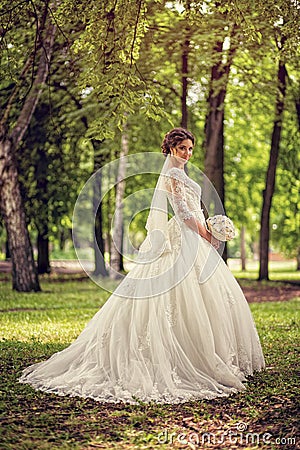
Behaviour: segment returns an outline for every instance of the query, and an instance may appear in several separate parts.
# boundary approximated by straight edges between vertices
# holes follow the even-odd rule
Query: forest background
[[[259,279],[268,279],[269,249],[281,252],[287,257],[297,259],[297,271],[300,267],[299,226],[299,133],[300,126],[299,27],[300,5],[296,0],[264,1],[163,1],[140,0],[132,2],[127,0],[77,2],[78,1],[1,1],[1,78],[0,87],[1,109],[0,136],[0,246],[2,259],[10,256],[13,266],[13,288],[20,291],[40,290],[34,261],[33,248],[37,258],[38,273],[50,272],[50,257],[60,252],[75,257],[71,239],[72,215],[76,199],[88,178],[106,164],[125,155],[147,151],[158,152],[163,135],[173,126],[187,126],[197,137],[193,161],[211,180],[225,206],[226,214],[234,220],[239,235],[227,248],[227,255],[241,258],[244,269],[247,257],[259,256],[260,264]],[[107,277],[109,264],[117,270],[123,270],[123,260],[112,241],[111,219],[123,198],[140,188],[155,187],[155,178],[140,175],[117,184],[104,198],[97,212],[96,229],[97,243],[108,261],[96,259],[95,272]],[[130,232],[137,245],[143,240],[146,210],[131,223]],[[113,231],[116,243],[122,244],[122,216]],[[100,195],[102,181],[100,177],[95,198]]]

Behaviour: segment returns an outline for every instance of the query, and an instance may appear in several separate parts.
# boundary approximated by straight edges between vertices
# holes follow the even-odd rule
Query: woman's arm
[[[186,201],[185,188],[184,182],[176,177],[171,177],[171,190],[175,209],[175,213],[187,226],[209,242],[216,248],[219,248],[220,243],[217,239],[213,237],[209,230],[203,225],[195,218],[193,213],[189,209]]]
[[[220,242],[220,241],[213,237],[213,236],[208,229],[197,220],[193,217],[185,220],[184,221],[189,228],[196,232],[210,243],[216,248],[219,248]]]

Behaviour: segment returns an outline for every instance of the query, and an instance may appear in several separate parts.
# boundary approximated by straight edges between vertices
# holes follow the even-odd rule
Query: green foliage
[[[274,116],[274,104],[276,96],[276,68],[279,57],[285,61],[289,75],[288,91],[280,158],[271,221],[277,228],[272,231],[272,241],[288,255],[295,255],[297,231],[296,180],[298,176],[294,169],[298,140],[295,107],[295,102],[299,100],[299,9],[293,1],[210,1],[189,1],[173,2],[146,0],[132,2],[125,0],[93,1],[62,0],[52,12],[58,26],[47,91],[43,96],[21,148],[17,154],[27,213],[33,231],[48,221],[50,238],[55,240],[63,228],[69,227],[76,197],[83,184],[94,170],[94,163],[100,159],[100,165],[117,157],[119,153],[120,131],[126,122],[128,130],[131,153],[143,151],[158,151],[162,136],[170,127],[179,125],[181,118],[181,60],[184,43],[189,40],[189,93],[188,98],[189,126],[197,137],[193,163],[203,169],[203,150],[204,126],[211,68],[219,56],[214,49],[216,42],[223,42],[223,65],[228,60],[230,47],[236,48],[230,76],[225,111],[225,147],[226,211],[234,220],[236,227],[246,226],[249,249],[257,239],[259,231],[259,219]],[[37,33],[37,16],[41,17],[45,4],[41,2],[12,2],[0,1],[3,36],[1,41],[0,98],[4,107],[15,86],[20,87],[10,115],[13,124],[25,94],[29,89],[34,69],[21,76],[25,63],[34,50]],[[104,234],[109,233],[109,222],[114,206],[114,192],[103,202]],[[46,173],[47,189],[44,193],[36,184],[45,175],[40,164],[41,151],[48,161]],[[141,214],[132,225],[132,235],[144,233],[145,214]],[[126,196],[134,192],[136,181],[127,180]],[[222,78],[214,88],[221,89],[224,82]],[[144,180],[147,187],[155,180]]]
[[[0,70],[0,95],[2,111],[1,112],[1,124],[4,128],[2,131],[9,133],[15,125],[15,122],[33,85],[37,73],[38,61],[40,53],[39,51],[43,44],[43,39],[48,17],[48,2],[40,1],[35,2],[19,1],[8,2],[5,0],[0,2],[1,10]]]
[[[22,83],[24,80],[20,78],[20,74],[24,66],[25,61],[29,58],[34,48],[34,42],[37,24],[33,6],[30,2],[24,2],[1,0],[0,4],[1,10],[1,26],[2,28],[0,46],[0,55],[1,59],[0,70],[1,85],[4,81],[6,87],[12,84]],[[36,2],[36,14],[40,13],[45,5],[41,2]]]
[[[32,363],[46,359],[69,344],[83,328],[87,322],[105,301],[108,295],[90,282],[43,283],[43,294],[23,294],[12,292],[8,283],[4,283],[0,294],[1,322],[1,387],[3,416],[1,422],[2,447],[8,449],[86,449],[100,446],[105,449],[158,448],[173,449],[175,444],[159,444],[158,435],[167,429],[167,433],[198,433],[200,437],[205,432],[215,433],[218,438],[226,431],[236,432],[237,423],[247,423],[247,432],[256,432],[261,436],[267,431],[272,434],[272,446],[261,441],[258,448],[268,450],[275,447],[275,438],[296,437],[294,431],[297,427],[297,398],[299,386],[297,375],[297,358],[295,343],[299,337],[299,302],[296,301],[250,304],[262,343],[267,363],[266,370],[248,378],[246,391],[229,397],[208,401],[191,402],[179,405],[140,404],[136,405],[111,404],[100,404],[88,399],[61,397],[34,391],[31,387],[16,382],[22,369]]]
[[[61,117],[57,114],[53,122],[50,118],[50,112],[47,104],[40,103],[32,120],[26,139],[26,144],[21,146],[17,155],[19,166],[20,180],[28,218],[33,228],[39,230],[43,235],[58,236],[58,232],[63,228],[70,229],[73,209],[79,191],[83,184],[85,179],[91,171],[91,167],[86,167],[92,156],[92,149],[79,136],[72,134],[73,127],[64,120],[63,131],[59,130]]]
[[[125,0],[102,2],[94,1],[78,6],[76,2],[62,2],[58,13],[64,27],[70,27],[69,19],[74,20],[69,9],[82,21],[82,31],[72,45],[72,51],[81,61],[81,68],[77,82],[80,89],[88,88],[93,90],[98,102],[104,106],[101,116],[94,119],[89,126],[88,137],[101,139],[114,137],[115,129],[121,129],[127,120],[127,116],[133,113],[138,106],[143,114],[157,120],[159,112],[163,115],[163,111],[160,107],[161,102],[159,96],[155,94],[155,90],[145,84],[136,67],[136,63],[139,58],[141,42],[147,29],[147,2],[140,0],[136,2],[129,2]]]
[[[299,237],[299,224],[297,229],[297,208],[293,195],[287,195],[287,179],[291,190],[296,190],[299,166],[297,162],[297,146],[296,142],[299,138],[296,121],[295,102],[299,96],[297,89],[298,80],[295,71],[298,64],[290,55],[299,52],[299,45],[294,41],[295,33],[294,23],[288,32],[283,20],[283,10],[287,14],[284,19],[288,21],[293,19],[294,11],[287,12],[285,7],[280,13],[276,6],[275,10],[270,8],[262,24],[260,17],[260,26],[264,33],[264,37],[269,36],[268,40],[263,40],[258,47],[256,43],[246,43],[237,50],[231,71],[225,113],[225,138],[225,150],[226,206],[228,214],[234,218],[238,224],[245,225],[252,244],[258,240],[260,211],[262,203],[262,192],[265,187],[265,179],[271,144],[270,139],[275,118],[276,80],[276,69],[278,58],[286,59],[288,71],[291,75],[285,107],[285,111],[277,174],[276,187],[271,215],[271,228],[276,229],[271,235],[271,245],[288,256],[296,256]],[[285,42],[284,48],[279,42],[284,36]],[[254,15],[253,20],[258,27],[257,19]]]
[[[272,223],[271,236],[275,246],[282,251],[289,257],[296,257],[300,250],[299,242],[300,236],[300,201],[299,197],[300,187],[300,162],[299,143],[300,131],[299,124],[296,120],[296,115],[292,112],[295,107],[295,95],[299,103],[300,99],[299,93],[291,90],[287,99],[288,107],[285,112],[283,136],[277,174],[275,196],[274,194],[272,213],[271,217]]]

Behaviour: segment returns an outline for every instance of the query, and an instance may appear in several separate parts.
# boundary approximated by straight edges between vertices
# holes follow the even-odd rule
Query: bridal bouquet
[[[227,241],[232,240],[235,236],[235,229],[233,223],[227,216],[223,215],[216,215],[212,217],[210,217],[206,220],[208,227],[209,230],[215,238],[221,241]]]

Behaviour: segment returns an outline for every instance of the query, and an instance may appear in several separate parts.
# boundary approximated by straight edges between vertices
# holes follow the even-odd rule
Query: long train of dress
[[[177,191],[185,187],[178,203],[173,198],[171,202],[176,214],[168,223],[171,248],[154,261],[143,264],[136,264],[119,286],[72,344],[46,361],[35,364],[25,369],[19,381],[40,390],[61,395],[88,397],[103,402],[125,402],[134,403],[138,400],[146,402],[177,403],[198,399],[208,399],[232,394],[245,389],[243,381],[256,370],[264,368],[264,360],[259,339],[248,304],[239,285],[218,253],[209,243],[185,225],[184,220],[191,212],[204,223],[204,216],[199,204],[200,190],[189,177],[175,169],[172,177],[179,182]]]

